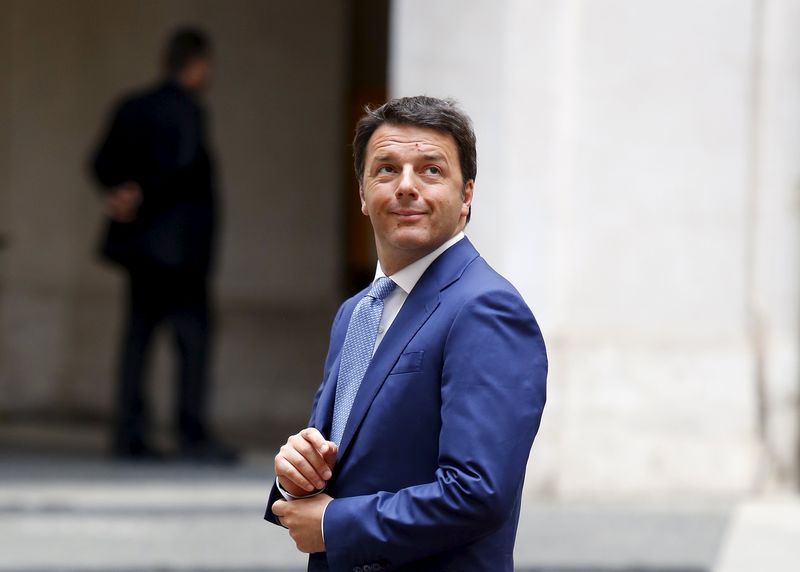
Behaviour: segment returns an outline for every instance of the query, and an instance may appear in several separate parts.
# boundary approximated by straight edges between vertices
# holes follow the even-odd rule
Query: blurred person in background
[[[199,462],[234,462],[236,453],[213,437],[209,427],[209,360],[211,352],[212,316],[209,286],[213,265],[218,212],[214,162],[208,146],[206,113],[199,99],[210,83],[212,66],[210,39],[201,31],[187,28],[176,31],[169,40],[164,55],[165,78],[155,87],[124,97],[114,112],[110,126],[92,158],[93,172],[102,189],[108,225],[101,248],[102,256],[125,269],[128,284],[127,317],[119,355],[116,409],[112,443],[114,456],[125,459],[153,459],[162,457],[150,438],[150,416],[144,385],[149,351],[156,327],[166,322],[172,329],[179,362],[175,408],[178,436],[178,457]]]
[[[513,554],[526,465],[545,405],[547,361],[543,338],[532,313],[516,289],[488,265],[463,232],[470,217],[477,166],[475,137],[469,118],[451,101],[428,97],[396,98],[368,112],[358,123],[353,146],[363,214],[370,218],[379,260],[372,285],[343,303],[334,320],[322,383],[314,399],[309,426],[290,437],[275,457],[275,478],[264,518],[287,527],[298,549],[309,554],[309,571],[513,572]]]

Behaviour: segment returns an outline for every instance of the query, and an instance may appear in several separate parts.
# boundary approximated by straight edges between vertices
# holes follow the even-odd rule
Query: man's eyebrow
[[[447,162],[446,158],[442,153],[428,152],[430,153],[424,153],[421,157],[424,161],[443,162]],[[396,155],[392,153],[381,153],[373,156],[372,160],[376,162],[392,161],[396,159]]]

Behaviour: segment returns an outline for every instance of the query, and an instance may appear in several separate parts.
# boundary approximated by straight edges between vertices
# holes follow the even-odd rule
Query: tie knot
[[[380,300],[385,299],[394,289],[396,285],[389,277],[381,277],[373,283],[371,288],[367,295],[368,296]]]

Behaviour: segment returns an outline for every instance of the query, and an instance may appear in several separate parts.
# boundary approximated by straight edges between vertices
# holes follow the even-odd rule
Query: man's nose
[[[412,166],[408,165],[404,167],[395,193],[397,198],[408,196],[415,199],[418,194],[417,179]]]

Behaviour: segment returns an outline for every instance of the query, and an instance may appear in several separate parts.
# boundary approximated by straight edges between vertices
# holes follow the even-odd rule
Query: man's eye
[[[430,166],[425,168],[424,172],[428,175],[440,175],[442,170],[438,167],[434,166]]]
[[[387,165],[379,167],[379,168],[377,172],[379,174],[384,174],[391,173],[394,171],[392,167]]]

